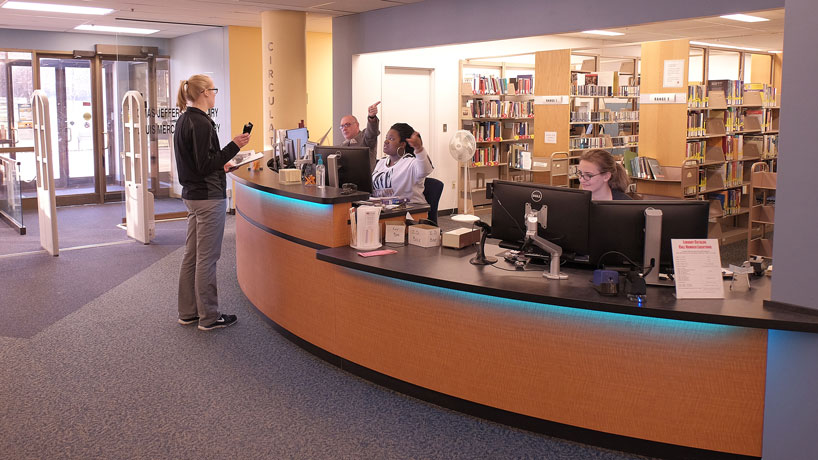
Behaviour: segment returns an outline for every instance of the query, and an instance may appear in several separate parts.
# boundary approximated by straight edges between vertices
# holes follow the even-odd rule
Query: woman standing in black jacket
[[[182,198],[188,210],[188,221],[185,251],[180,273],[178,304],[179,323],[184,325],[198,323],[198,329],[206,331],[228,326],[236,322],[236,316],[220,313],[218,307],[216,264],[220,256],[226,215],[226,180],[227,162],[249,142],[250,134],[240,134],[221,150],[215,124],[207,112],[215,106],[215,98],[218,91],[211,78],[205,75],[195,75],[181,82],[177,98],[177,106],[183,111],[176,123],[174,134],[175,156],[179,180],[183,187]]]

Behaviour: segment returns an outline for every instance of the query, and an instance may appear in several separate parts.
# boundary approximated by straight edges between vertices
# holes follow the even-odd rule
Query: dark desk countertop
[[[266,166],[267,161],[271,158],[272,151],[265,151],[264,156],[261,160],[264,165],[261,171],[251,171],[248,165],[242,166],[231,174],[236,181],[252,188],[269,193],[305,201],[326,204],[344,203],[368,199],[369,194],[365,192],[356,192],[346,195],[341,194],[341,189],[329,186],[322,188],[300,184],[279,184],[279,174]]]
[[[741,292],[730,292],[729,282],[725,281],[725,299],[676,299],[674,287],[648,287],[647,300],[640,307],[622,295],[615,297],[602,296],[592,288],[592,269],[562,268],[569,276],[568,280],[553,281],[543,278],[542,271],[514,271],[512,266],[501,258],[495,266],[472,266],[469,261],[477,251],[473,248],[458,250],[443,247],[431,248],[406,246],[395,248],[397,254],[365,258],[357,255],[358,251],[348,247],[324,249],[317,252],[317,259],[356,270],[429,285],[510,299],[623,314],[746,327],[813,332],[818,332],[818,315],[765,308],[762,301],[770,296],[770,279],[766,277],[752,280],[752,290]],[[494,245],[486,245],[486,255],[494,255],[504,250]]]

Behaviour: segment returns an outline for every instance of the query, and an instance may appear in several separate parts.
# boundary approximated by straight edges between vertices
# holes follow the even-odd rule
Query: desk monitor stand
[[[643,271],[650,270],[644,277],[646,285],[656,286],[675,286],[675,282],[671,279],[663,280],[659,278],[661,249],[662,217],[663,215],[661,210],[652,208],[648,208],[644,210],[645,216],[645,237],[644,248]]]
[[[539,211],[533,211],[530,203],[525,203],[525,213],[526,231],[525,240],[521,248],[521,252],[525,252],[525,249],[529,248],[533,245],[547,252],[550,256],[550,270],[542,274],[546,279],[556,280],[567,279],[568,275],[564,273],[560,272],[560,258],[562,254],[562,248],[555,244],[537,235],[537,227],[541,226],[546,229],[547,219],[547,206],[543,205]]]

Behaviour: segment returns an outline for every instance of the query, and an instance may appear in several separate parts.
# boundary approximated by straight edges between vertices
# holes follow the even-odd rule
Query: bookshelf
[[[746,239],[751,211],[751,203],[748,191],[750,184],[750,168],[754,162],[764,161],[773,169],[777,158],[779,108],[777,104],[777,89],[766,83],[745,83],[739,80],[706,80],[704,84],[687,82],[687,60],[691,54],[687,40],[675,41],[646,43],[642,45],[642,85],[643,99],[653,93],[670,93],[677,95],[671,103],[661,104],[643,104],[641,108],[643,134],[640,140],[640,153],[657,158],[663,167],[682,167],[679,181],[657,181],[646,178],[636,178],[637,191],[641,193],[711,201],[710,238],[719,238],[722,244]],[[663,65],[669,59],[685,63],[683,86],[663,87]],[[688,92],[683,98],[681,91]]]
[[[513,179],[521,176],[517,171],[524,157],[531,158],[531,146],[535,129],[535,118],[533,97],[535,68],[530,64],[460,60],[459,88],[460,128],[472,132],[477,142],[477,150],[471,163],[465,166],[469,169],[470,195],[468,205],[478,207],[491,204],[485,197],[486,184],[495,179]],[[462,170],[459,181],[459,209],[464,210],[462,194],[464,186]]]
[[[573,168],[584,151],[597,148],[609,150],[615,155],[622,155],[625,150],[636,151],[638,147],[639,125],[639,113],[638,109],[639,89],[635,76],[636,60],[632,58],[602,57],[566,49],[539,52],[535,54],[535,63],[538,80],[535,92],[536,136],[534,142],[535,165],[544,165],[543,170],[535,171],[532,175],[537,182],[567,186],[577,185]],[[563,170],[555,171],[553,167],[561,164],[552,160],[552,155],[559,157],[561,152],[568,153],[568,175]]]

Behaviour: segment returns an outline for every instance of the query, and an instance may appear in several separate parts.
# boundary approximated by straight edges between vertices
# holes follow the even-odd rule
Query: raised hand
[[[239,148],[241,148],[248,144],[250,139],[250,134],[248,133],[244,133],[240,135],[233,138],[233,142],[239,146]]]
[[[378,112],[378,108],[377,107],[381,102],[382,101],[378,101],[368,107],[368,116],[372,117],[376,116]]]
[[[418,151],[422,149],[423,147],[422,140],[419,133],[418,132],[414,132],[407,140],[408,144],[415,150]]]

